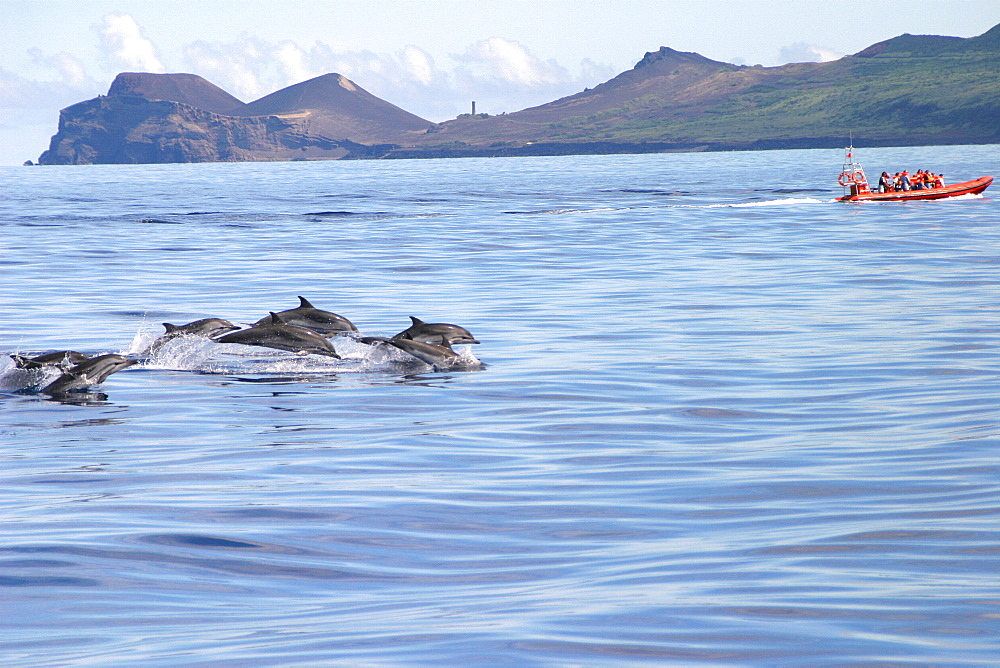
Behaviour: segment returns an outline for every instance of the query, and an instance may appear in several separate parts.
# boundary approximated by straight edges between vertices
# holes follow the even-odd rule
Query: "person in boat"
[[[888,174],[887,172],[883,171],[879,180],[878,185],[878,189],[880,193],[892,192],[893,188],[892,178]]]
[[[925,181],[925,174],[923,170],[917,170],[914,176],[913,181],[913,189],[924,189],[926,184]]]
[[[898,185],[898,189],[903,191],[907,191],[911,190],[911,183],[908,171],[904,170],[899,174]]]
[[[931,174],[931,187],[936,188],[940,188],[944,186],[943,179],[943,175],[939,175]]]

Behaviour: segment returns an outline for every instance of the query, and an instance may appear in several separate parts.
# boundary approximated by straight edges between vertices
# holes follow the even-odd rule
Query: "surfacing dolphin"
[[[307,329],[326,337],[334,336],[341,333],[358,331],[356,326],[346,318],[335,313],[315,308],[308,300],[299,295],[300,306],[293,309],[282,311],[276,314],[284,323]],[[254,323],[253,327],[271,324],[271,317],[266,317]]]
[[[178,326],[170,323],[162,323],[166,331],[149,346],[147,352],[154,352],[170,340],[182,336],[194,336],[212,339],[225,333],[240,329],[240,327],[226,320],[219,318],[205,318],[183,325]]]
[[[459,354],[455,353],[447,343],[441,345],[425,343],[413,340],[393,337],[382,342],[393,346],[419,360],[433,367],[437,372],[467,365],[465,361]]]
[[[397,334],[392,338],[409,340],[437,345],[480,344],[467,329],[456,325],[444,323],[427,323],[415,317],[410,316],[412,323],[410,327]]]
[[[61,368],[65,371],[76,365],[91,359],[87,355],[75,351],[65,350],[40,355],[30,358],[15,354],[9,355],[14,361],[16,368],[27,370],[35,370],[40,369],[46,366],[53,366]]]
[[[250,328],[228,333],[213,340],[222,343],[236,343],[245,345],[265,347],[288,351],[303,355],[311,353],[336,358],[341,358],[327,339],[313,331],[284,322],[278,314],[272,312],[266,324],[256,324]]]
[[[42,392],[55,396],[74,391],[83,390],[103,382],[110,375],[137,363],[137,361],[117,354],[105,354],[87,360],[78,364],[67,370],[57,379],[42,389]]]

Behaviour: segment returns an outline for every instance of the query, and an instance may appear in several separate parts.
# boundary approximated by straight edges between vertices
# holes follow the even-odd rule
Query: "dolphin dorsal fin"
[[[300,301],[300,308],[314,308],[312,304],[305,298],[301,296],[297,296]]]
[[[270,312],[271,320],[271,325],[285,324],[284,322],[278,314],[274,312]]]
[[[179,329],[179,327],[170,323],[162,323],[165,328],[167,334],[175,331]]]
[[[417,326],[423,324],[425,322],[418,318],[413,316],[409,316],[412,322],[412,326]]]

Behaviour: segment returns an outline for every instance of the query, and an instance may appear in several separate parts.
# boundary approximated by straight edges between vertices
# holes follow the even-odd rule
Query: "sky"
[[[0,0],[0,165],[19,165],[28,159],[36,160],[56,131],[60,108],[106,93],[116,74],[123,71],[198,73],[247,103],[285,86],[330,72],[343,74],[373,94],[429,120],[439,122],[469,111],[473,99],[479,113],[514,112],[592,87],[634,66],[646,52],[665,46],[736,64],[775,66],[791,62],[832,60],[903,33],[973,37],[1000,23],[1000,0],[936,0],[931,3],[873,3],[755,0]]]

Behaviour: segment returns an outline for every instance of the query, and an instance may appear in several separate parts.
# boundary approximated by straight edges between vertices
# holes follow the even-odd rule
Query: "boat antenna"
[[[849,131],[850,144],[847,148],[842,171],[838,179],[838,183],[844,187],[846,193],[850,190],[852,195],[856,195],[860,192],[867,192],[869,188],[867,178],[861,165],[854,155],[853,138],[853,131]]]

